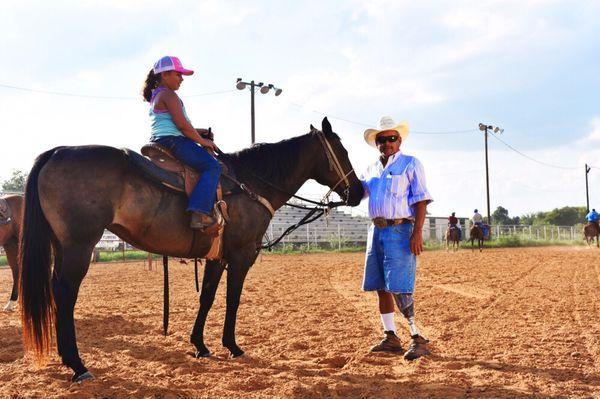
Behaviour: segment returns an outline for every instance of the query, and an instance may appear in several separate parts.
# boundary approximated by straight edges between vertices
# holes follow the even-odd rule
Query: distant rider
[[[595,209],[592,209],[586,216],[586,218],[588,222],[593,224],[596,225],[597,228],[600,229],[599,222],[598,224],[599,218],[599,216]]]
[[[474,225],[479,227],[483,232],[484,233],[484,237],[487,237],[487,229],[483,222],[483,217],[480,213],[479,214],[477,209],[474,209],[474,214],[472,218],[472,221]]]
[[[462,233],[459,222],[455,215],[455,212],[452,212],[451,216],[448,217],[448,226],[451,228],[456,228],[458,231],[459,239],[460,241],[462,237]]]

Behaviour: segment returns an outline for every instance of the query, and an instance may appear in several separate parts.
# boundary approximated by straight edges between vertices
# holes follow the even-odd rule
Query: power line
[[[43,90],[34,89],[4,84],[0,84],[1,88],[11,89],[16,90],[35,93],[60,96],[82,98],[96,99],[119,100],[130,100],[137,99],[140,97],[126,96],[113,96],[91,95],[82,94],[74,93]],[[235,90],[223,90],[219,91],[195,94],[184,96],[187,97],[195,97],[215,95],[232,92]]]
[[[552,164],[546,162],[540,161],[526,154],[525,154],[509,144],[501,139],[496,135],[490,135],[494,138],[499,141],[507,147],[522,156],[532,161],[542,165],[556,168],[560,169],[571,170],[579,169],[581,167],[577,166],[563,166]]]
[[[411,134],[436,135],[444,135],[459,134],[470,133],[476,131],[476,129],[466,129],[464,130],[442,131],[423,131],[411,130]],[[367,124],[362,122],[351,120],[341,117],[313,109],[309,111],[315,113],[316,113],[329,118],[338,120],[368,128],[373,126],[371,124]],[[302,108],[307,108],[306,106],[292,101],[287,101],[291,104],[297,107]]]

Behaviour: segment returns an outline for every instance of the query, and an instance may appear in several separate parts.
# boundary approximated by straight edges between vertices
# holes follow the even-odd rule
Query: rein
[[[279,243],[283,238],[302,226],[314,222],[329,211],[330,209],[348,204],[350,185],[348,176],[355,171],[351,168],[346,174],[324,133],[315,129],[314,132],[318,137],[322,145],[328,160],[330,170],[336,172],[339,178],[337,182],[327,193],[321,201],[316,201],[293,194],[289,193],[278,186],[255,174],[250,172],[253,176],[263,183],[289,196],[314,205],[312,208],[306,206],[294,204],[286,202],[288,206],[309,211],[300,221],[289,227],[275,240],[270,240],[265,244],[256,249],[270,249]],[[270,213],[273,218],[275,210],[268,200],[252,191],[245,183],[240,182],[227,174],[222,174],[235,184],[247,195],[252,199],[262,204]],[[336,202],[328,201],[329,197],[343,181],[345,184],[345,200]],[[217,153],[220,157],[225,155],[221,150],[217,149]]]

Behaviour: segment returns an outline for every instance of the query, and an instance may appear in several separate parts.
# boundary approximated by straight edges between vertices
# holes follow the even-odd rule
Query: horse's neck
[[[273,186],[269,187],[265,196],[276,210],[281,207],[290,200],[307,181],[311,178],[309,174],[312,169],[313,157],[305,157],[308,158],[295,163],[296,167],[292,170],[290,170],[288,175],[285,178],[270,182]]]
[[[260,171],[250,171],[250,173],[244,173],[247,171],[238,171],[242,177],[242,182],[249,184],[252,189],[268,200],[275,210],[283,206],[302,186],[307,181],[312,178],[311,173],[314,169],[314,164],[319,161],[314,152],[318,149],[314,140],[307,138],[297,144],[302,146],[302,151],[297,151],[294,155],[294,159],[287,159],[287,165],[293,165],[293,168],[288,168],[276,178],[266,179],[262,178]],[[284,169],[284,165],[275,165],[269,166]]]

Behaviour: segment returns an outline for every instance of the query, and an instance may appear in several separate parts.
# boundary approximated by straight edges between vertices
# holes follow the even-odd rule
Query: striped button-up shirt
[[[430,204],[433,200],[426,187],[426,182],[424,170],[422,164],[414,157],[397,152],[388,158],[385,169],[380,160],[369,166],[363,175],[359,177],[365,189],[365,196],[369,196],[368,211],[370,218],[381,217],[388,219],[394,219],[405,218],[414,219],[415,215],[413,205],[418,202],[425,201]]]

